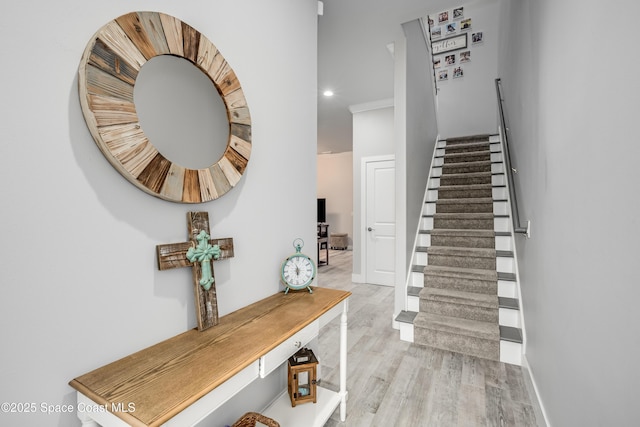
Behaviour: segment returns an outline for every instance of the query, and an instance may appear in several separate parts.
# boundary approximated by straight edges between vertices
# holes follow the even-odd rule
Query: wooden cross
[[[187,223],[190,241],[181,243],[157,245],[158,270],[165,270],[175,268],[191,266],[193,274],[193,283],[195,303],[198,322],[198,330],[202,331],[218,324],[218,311],[215,278],[213,271],[213,260],[223,260],[234,256],[233,238],[215,239],[210,239],[209,217],[207,212],[187,212]]]

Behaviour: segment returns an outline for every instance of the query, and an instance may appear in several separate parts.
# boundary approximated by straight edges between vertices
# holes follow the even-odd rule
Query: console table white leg
[[[347,320],[348,302],[345,300],[343,307],[343,312],[341,316],[340,333],[340,393],[341,397],[340,410],[340,418],[343,423],[346,418],[346,402],[347,392],[346,388],[347,368]]]
[[[87,415],[87,413],[83,412],[77,412],[77,415],[80,420],[82,424],[82,427],[100,427],[100,425],[94,420]]]

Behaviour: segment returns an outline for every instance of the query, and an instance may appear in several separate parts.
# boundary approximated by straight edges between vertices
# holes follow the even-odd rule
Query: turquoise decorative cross
[[[187,224],[190,238],[188,242],[161,245],[157,245],[158,268],[163,270],[181,267],[191,267],[193,274],[193,286],[198,324],[198,329],[202,331],[218,324],[218,312],[213,261],[226,259],[234,256],[233,238],[210,239],[208,212],[187,212]]]
[[[207,292],[215,281],[212,272],[212,259],[219,259],[221,252],[218,245],[212,245],[209,243],[210,235],[202,229],[196,238],[198,242],[198,246],[189,248],[186,254],[187,259],[192,262],[201,262],[201,277],[199,283]]]

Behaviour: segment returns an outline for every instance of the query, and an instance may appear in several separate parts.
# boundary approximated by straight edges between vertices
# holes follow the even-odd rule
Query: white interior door
[[[375,284],[393,286],[395,277],[395,229],[396,225],[395,214],[395,160],[374,160],[366,162],[366,172],[365,233],[366,274],[365,282]]]

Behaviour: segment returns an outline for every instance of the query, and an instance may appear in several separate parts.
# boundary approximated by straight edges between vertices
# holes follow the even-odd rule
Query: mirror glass
[[[143,65],[136,80],[134,88],[134,102],[142,129],[152,144],[170,161],[191,169],[202,169],[210,167],[222,157],[227,145],[229,134],[229,126],[225,105],[211,80],[196,66],[184,58],[168,55],[160,55],[152,58]]]

